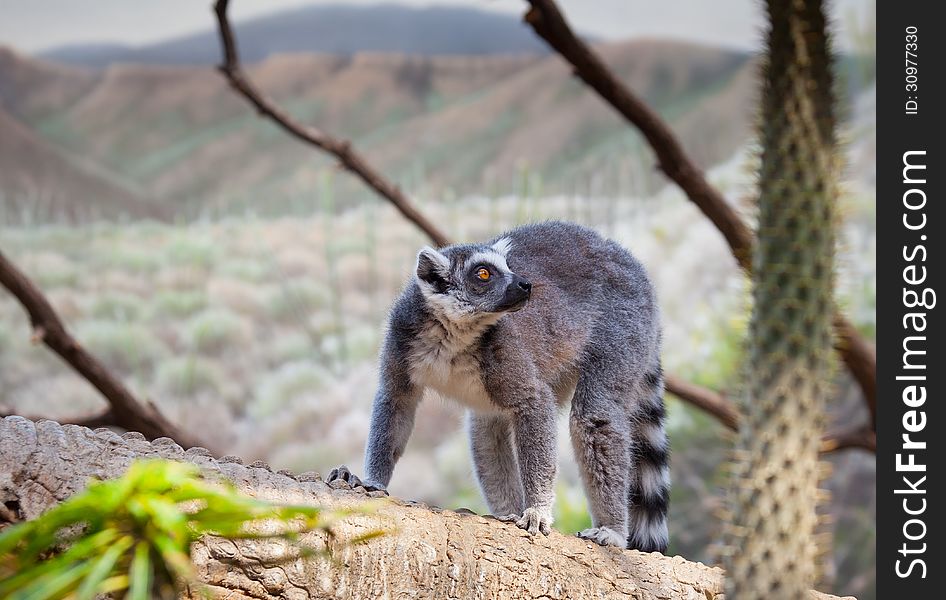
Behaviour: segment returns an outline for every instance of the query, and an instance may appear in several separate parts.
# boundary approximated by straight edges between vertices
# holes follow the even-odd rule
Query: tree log
[[[192,554],[199,576],[215,598],[246,599],[349,598],[545,598],[722,599],[723,575],[721,569],[659,554],[600,547],[561,533],[533,537],[511,524],[463,511],[456,512],[393,499],[371,501],[377,511],[347,518],[335,524],[333,539],[320,532],[303,537],[310,546],[332,549],[335,561],[315,557],[286,561],[288,549],[284,542],[205,539],[196,545]],[[275,502],[313,504],[329,509],[348,509],[362,506],[371,499],[359,490],[330,488],[314,472],[296,476],[284,471],[274,473],[262,462],[244,466],[235,456],[215,460],[204,448],[183,449],[167,437],[148,442],[138,433],[117,434],[107,429],[94,430],[47,421],[36,423],[20,417],[0,419],[0,501],[21,519],[30,519],[82,489],[90,478],[118,477],[135,458],[157,457],[194,462],[211,474],[232,480],[245,493]],[[341,543],[380,527],[392,530],[386,535],[354,546]],[[195,585],[183,597],[200,598],[201,590]],[[834,598],[814,592],[813,598]]]

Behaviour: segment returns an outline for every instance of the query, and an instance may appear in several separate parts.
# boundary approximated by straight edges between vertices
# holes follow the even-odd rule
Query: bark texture
[[[208,539],[195,546],[193,557],[201,579],[210,586],[213,597],[236,599],[369,598],[534,598],[559,599],[605,598],[722,600],[723,571],[681,558],[601,547],[558,533],[534,538],[513,525],[462,511],[456,512],[394,499],[371,501],[377,512],[348,518],[334,526],[337,542],[313,533],[305,542],[318,547],[332,547],[336,561],[313,558],[284,561],[289,549],[280,542]],[[138,433],[117,434],[107,429],[94,430],[47,421],[36,423],[20,417],[0,419],[0,500],[20,518],[30,519],[83,488],[90,477],[106,478],[119,476],[136,457],[160,457],[189,461],[232,481],[253,496],[286,503],[307,503],[337,509],[362,506],[371,499],[361,491],[329,487],[314,472],[300,475],[272,471],[263,463],[244,465],[235,457],[214,458],[201,447],[185,451],[167,437],[148,442]],[[392,533],[363,544],[345,547],[340,542],[381,527],[392,529]],[[187,597],[200,598],[196,587]],[[814,592],[814,598],[834,598]]]

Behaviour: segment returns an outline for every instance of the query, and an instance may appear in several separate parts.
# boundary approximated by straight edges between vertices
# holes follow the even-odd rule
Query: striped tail
[[[663,399],[664,383],[662,370],[659,366],[646,376],[637,420],[629,499],[629,528],[628,547],[646,552],[665,552],[669,542],[667,519],[670,489],[669,459],[670,449],[664,426],[666,416]]]

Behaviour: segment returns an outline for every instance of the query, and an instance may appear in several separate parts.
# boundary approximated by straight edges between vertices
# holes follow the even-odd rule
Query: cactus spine
[[[819,452],[826,395],[830,389],[832,345],[833,273],[837,160],[831,56],[821,0],[768,0],[767,58],[763,69],[758,238],[753,259],[753,301],[742,427],[737,437],[732,476],[731,517],[725,561],[728,570],[727,599],[804,599],[818,577],[817,508],[821,470]]]

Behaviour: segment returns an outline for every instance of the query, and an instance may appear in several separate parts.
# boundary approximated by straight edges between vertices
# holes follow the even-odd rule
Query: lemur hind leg
[[[512,429],[510,419],[499,414],[479,414],[468,411],[468,426],[473,460],[479,485],[491,512],[498,517],[509,517],[522,514],[524,507],[524,495],[519,467],[512,440]]]
[[[577,385],[571,408],[570,431],[576,458],[579,464],[585,491],[591,514],[593,527],[579,532],[577,536],[604,545],[626,547],[628,531],[628,513],[626,501],[630,487],[632,440],[630,423],[627,417],[626,399],[629,392],[623,378],[614,373],[601,373],[596,369],[583,371]],[[599,369],[610,369],[607,365]]]

